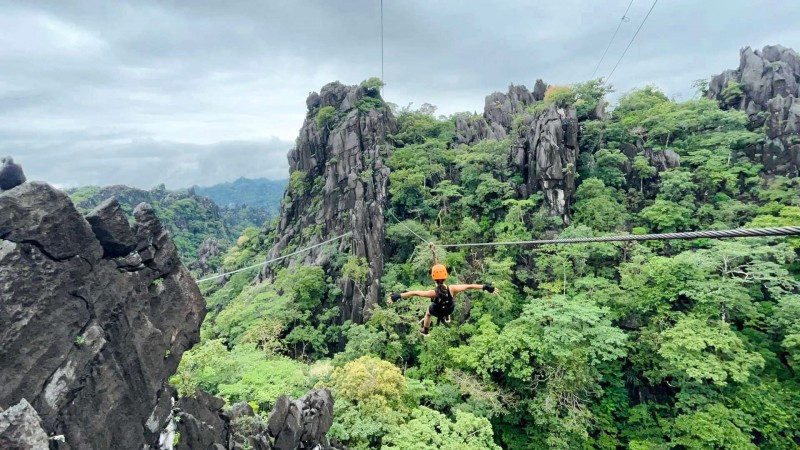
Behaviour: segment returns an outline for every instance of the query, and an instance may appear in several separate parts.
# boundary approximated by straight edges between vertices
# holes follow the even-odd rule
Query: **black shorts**
[[[455,308],[455,304],[452,302],[446,305],[437,304],[436,302],[430,304],[428,310],[431,315],[441,319],[447,316],[452,314]]]

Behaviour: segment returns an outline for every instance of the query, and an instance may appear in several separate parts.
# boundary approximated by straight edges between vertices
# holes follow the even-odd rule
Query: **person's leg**
[[[420,333],[424,335],[428,335],[430,329],[432,313],[432,310],[435,310],[436,306],[435,304],[431,304],[427,309],[424,317],[421,321],[422,327]]]
[[[423,320],[423,328],[428,329],[429,329],[431,324],[432,318],[430,311],[428,310],[425,315],[424,319]]]

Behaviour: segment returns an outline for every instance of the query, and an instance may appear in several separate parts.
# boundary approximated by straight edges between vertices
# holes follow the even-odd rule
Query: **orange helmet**
[[[432,267],[431,274],[433,280],[443,280],[447,279],[448,275],[447,268],[441,264],[437,264]]]

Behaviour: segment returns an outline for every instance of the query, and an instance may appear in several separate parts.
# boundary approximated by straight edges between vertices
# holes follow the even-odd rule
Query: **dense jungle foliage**
[[[199,345],[186,354],[173,381],[186,396],[199,387],[230,402],[248,401],[264,413],[281,393],[300,395],[313,386],[331,387],[336,399],[336,420],[329,436],[353,448],[473,449],[477,448],[786,449],[800,447],[800,270],[797,238],[755,238],[720,241],[708,240],[528,247],[509,246],[438,250],[438,259],[450,268],[450,284],[490,282],[500,289],[498,296],[474,291],[457,296],[453,324],[434,326],[428,338],[416,332],[428,299],[408,299],[375,308],[365,324],[339,323],[337,280],[318,267],[295,267],[279,272],[274,283],[251,284],[255,271],[234,274],[224,286],[203,284],[209,308]],[[578,180],[568,227],[549,215],[541,196],[519,197],[521,178],[509,161],[515,129],[507,141],[484,141],[468,146],[454,146],[455,117],[435,117],[430,109],[396,111],[400,131],[392,137],[386,269],[382,282],[386,293],[430,288],[431,251],[413,233],[440,243],[542,239],[550,229],[564,237],[800,224],[800,180],[767,175],[749,154],[764,137],[763,129],[750,127],[743,111],[721,110],[714,101],[702,98],[678,103],[650,86],[623,95],[607,120],[591,120],[591,113],[609,89],[600,82],[591,82],[550,91],[543,104],[576,105],[581,125]],[[274,237],[250,227],[224,257],[223,267],[231,271],[262,260]],[[631,161],[620,150],[637,143],[656,152],[671,150],[681,156],[680,167],[659,172],[642,153]],[[366,277],[366,261],[335,253],[332,264],[342,276],[358,282]]]

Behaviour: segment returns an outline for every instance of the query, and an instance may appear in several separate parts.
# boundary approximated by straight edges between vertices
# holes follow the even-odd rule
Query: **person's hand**
[[[498,291],[499,290],[492,285],[490,284],[484,284],[482,289],[487,292],[493,294],[497,293]]]
[[[392,305],[393,303],[401,298],[400,294],[395,293],[391,293],[387,298],[387,304]]]

